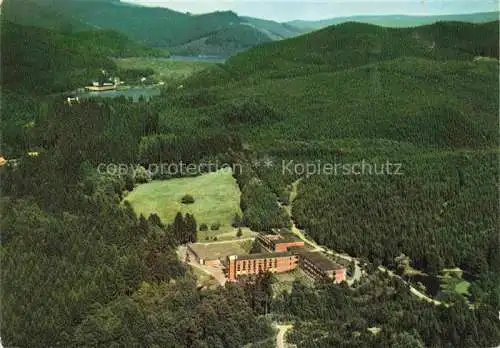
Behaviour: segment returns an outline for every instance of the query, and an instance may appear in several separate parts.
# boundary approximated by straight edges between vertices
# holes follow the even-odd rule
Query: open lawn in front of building
[[[142,214],[146,217],[153,213],[157,214],[166,225],[173,222],[175,216],[179,211],[183,214],[189,213],[195,216],[199,230],[200,225],[205,224],[209,227],[207,232],[199,232],[198,241],[205,241],[206,236],[215,237],[219,235],[225,239],[237,239],[236,234],[237,230],[231,226],[235,214],[241,214],[240,203],[240,190],[230,170],[222,170],[202,175],[196,177],[180,178],[159,181],[155,181],[137,186],[125,199],[130,202],[137,214]],[[194,198],[194,202],[190,204],[183,204],[182,200],[185,195],[190,195]],[[219,230],[209,230],[213,224],[220,224]],[[250,232],[243,228],[244,234],[241,238],[249,237]]]
[[[242,235],[237,237],[238,229],[229,225],[225,226],[221,226],[219,230],[214,230],[198,231],[197,237],[199,242],[212,242],[219,241],[240,240],[244,240],[250,238],[255,238],[258,233],[251,230],[247,227],[241,227]]]

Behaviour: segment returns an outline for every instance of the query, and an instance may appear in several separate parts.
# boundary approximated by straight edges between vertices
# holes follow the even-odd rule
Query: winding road
[[[359,260],[356,259],[348,255],[340,254],[329,249],[327,247],[318,245],[315,241],[307,237],[302,230],[297,227],[296,222],[292,218],[292,205],[297,195],[298,185],[302,179],[298,179],[293,183],[288,205],[281,205],[285,210],[290,217],[292,225],[291,232],[293,233],[302,240],[306,243],[314,247],[313,252],[320,252],[340,258],[345,260],[349,262],[354,262],[354,271],[352,275],[347,281],[348,285],[351,286],[353,285],[355,281],[359,281],[361,279],[362,273]]]
[[[332,255],[350,262],[354,262],[354,271],[351,277],[347,281],[348,285],[352,286],[355,281],[359,281],[363,273],[361,269],[360,260],[348,255],[338,253],[324,246],[320,246],[313,240],[306,237],[302,230],[297,227],[295,222],[292,218],[292,227],[291,232],[301,239],[315,248],[313,251],[323,252],[329,255]],[[421,292],[412,286],[401,277],[383,266],[379,266],[378,270],[386,273],[390,276],[396,278],[408,286],[411,293],[421,299],[433,304],[438,305],[445,304],[447,307],[448,305],[432,298]],[[302,177],[293,183],[289,201],[289,205],[285,206],[282,205],[290,217],[292,217],[292,205],[297,195],[298,185],[302,179]]]

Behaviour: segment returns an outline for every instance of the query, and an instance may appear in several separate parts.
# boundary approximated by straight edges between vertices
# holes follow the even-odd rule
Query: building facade
[[[227,277],[229,281],[236,281],[239,276],[253,275],[268,271],[275,273],[281,273],[291,271],[298,267],[299,259],[297,255],[289,252],[281,252],[279,253],[264,253],[244,255],[233,255],[228,257],[226,267]]]
[[[329,279],[337,284],[346,280],[346,267],[338,264],[321,253],[308,251],[304,246],[304,242],[287,230],[283,228],[279,233],[266,235],[258,235],[257,240],[264,252],[249,255],[241,246],[228,242],[227,244],[222,242],[210,244],[200,243],[188,243],[186,251],[186,262],[196,262],[200,264],[215,268],[223,269],[228,281],[237,281],[239,277],[244,276],[256,275],[262,272],[281,273],[292,271],[300,267],[306,274],[315,279]]]
[[[302,270],[310,276],[315,279],[330,279],[334,281],[334,283],[340,283],[346,280],[346,268],[338,264],[326,257],[319,253],[315,252],[299,252],[298,254],[300,261],[300,266]]]

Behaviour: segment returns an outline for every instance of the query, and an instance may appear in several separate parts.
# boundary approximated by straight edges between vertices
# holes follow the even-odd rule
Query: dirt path
[[[418,290],[412,286],[407,282],[400,276],[396,274],[392,271],[383,266],[379,266],[377,270],[388,273],[391,277],[395,277],[396,278],[408,285],[412,294],[420,298],[421,299],[434,304],[436,305],[440,305],[442,304],[446,306],[450,306],[449,305],[442,302],[436,300],[426,295]]]
[[[286,348],[287,346],[285,339],[285,335],[287,331],[293,327],[292,325],[278,325],[277,323],[276,328],[279,330],[276,339],[276,347],[279,348]]]

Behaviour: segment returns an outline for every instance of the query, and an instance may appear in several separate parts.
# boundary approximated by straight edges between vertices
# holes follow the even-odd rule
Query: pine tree
[[[177,241],[181,244],[185,243],[186,242],[185,233],[185,223],[181,212],[178,212],[175,217],[173,225],[173,233]]]
[[[184,220],[185,229],[186,237],[189,242],[196,242],[197,223],[193,215],[187,213]]]

